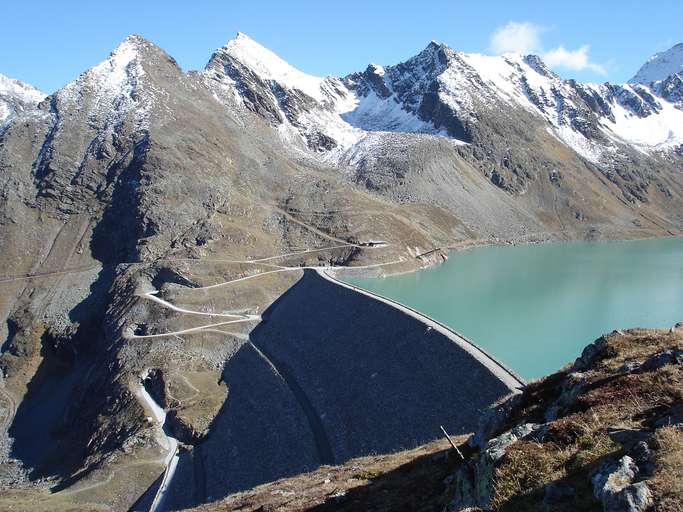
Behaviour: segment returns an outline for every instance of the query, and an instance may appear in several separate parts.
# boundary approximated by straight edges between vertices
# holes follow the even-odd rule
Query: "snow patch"
[[[564,125],[552,128],[548,127],[547,132],[556,137],[559,141],[564,143],[585,159],[593,163],[598,164],[603,153],[602,149],[596,144],[592,142],[580,133],[572,129],[570,126]]]
[[[602,120],[602,125],[607,129],[608,133],[634,145],[643,146],[659,149],[665,149],[683,144],[683,112],[670,103],[658,97],[661,108],[660,111],[641,118],[615,102],[612,106],[615,121],[606,118]]]
[[[10,78],[0,73],[0,95],[16,97],[26,102],[37,104],[47,96],[43,92],[30,85],[15,79]]]
[[[436,133],[437,131],[432,124],[420,120],[416,115],[406,111],[394,96],[385,99],[378,97],[374,91],[370,91],[367,95],[360,98],[355,109],[342,114],[342,118],[351,125],[366,131],[418,132],[423,133]]]

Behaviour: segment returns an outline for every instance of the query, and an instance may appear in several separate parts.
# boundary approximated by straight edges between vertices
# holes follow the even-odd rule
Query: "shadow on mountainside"
[[[91,395],[94,380],[98,377],[90,372],[98,354],[97,346],[103,336],[102,321],[106,300],[113,278],[113,268],[103,267],[90,288],[90,294],[69,312],[69,319],[72,323],[67,329],[60,331],[43,328],[39,333],[37,325],[32,326],[34,333],[40,336],[40,363],[28,384],[26,394],[19,404],[8,433],[13,438],[11,456],[21,461],[29,470],[32,479],[48,476],[67,477],[80,465],[87,452],[89,438],[88,425],[83,416],[86,402],[100,402],[104,399]]]
[[[404,511],[441,512],[454,496],[454,476],[462,461],[446,440],[442,438],[414,449],[385,455],[374,455],[353,459],[342,465],[321,467],[316,471],[283,479],[232,495],[221,501],[200,506],[196,511],[217,512],[243,510],[247,512],[270,511],[290,512],[375,511]],[[470,451],[464,442],[467,437],[461,436],[453,439],[460,444],[460,451],[466,454]]]

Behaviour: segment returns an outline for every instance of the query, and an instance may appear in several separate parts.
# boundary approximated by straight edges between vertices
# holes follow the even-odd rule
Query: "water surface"
[[[536,378],[556,370],[579,355],[584,346],[607,331],[632,327],[668,327],[683,320],[683,237],[622,242],[575,242],[478,248],[451,253],[448,262],[440,266],[409,274],[385,278],[347,279],[350,283],[399,301],[438,320],[475,341],[526,379]]]

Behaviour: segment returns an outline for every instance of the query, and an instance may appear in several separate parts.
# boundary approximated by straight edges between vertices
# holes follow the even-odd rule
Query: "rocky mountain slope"
[[[468,507],[497,510],[601,510],[609,511],[680,510],[683,492],[679,482],[683,471],[683,428],[681,412],[683,367],[682,325],[668,330],[634,330],[610,333],[587,347],[573,365],[526,388],[523,393],[510,397],[493,408],[469,443],[475,453],[455,475],[455,499],[447,510],[462,510]]]
[[[406,133],[437,134],[447,136],[461,152],[481,164],[486,162],[492,182],[519,193],[539,172],[538,163],[523,152],[530,146],[514,128],[522,118],[539,131],[538,138],[559,141],[606,174],[613,168],[635,163],[633,152],[667,160],[666,148],[677,152],[683,142],[683,111],[677,99],[681,91],[678,84],[662,89],[651,84],[584,84],[560,79],[536,56],[507,55],[496,57],[458,52],[433,41],[418,55],[400,64],[385,67],[372,64],[364,72],[342,77],[317,78],[298,71],[242,33],[236,38],[215,52],[204,73],[211,85],[228,103],[257,113],[278,129],[283,139],[325,155],[327,159],[349,164],[356,169],[384,146],[381,134]],[[669,57],[663,56],[650,62],[664,62]],[[500,135],[505,135],[506,145],[501,147]]]
[[[284,448],[310,451],[299,463],[312,470],[327,459],[313,451],[321,424],[339,444],[337,463],[377,449],[382,415],[378,407],[362,444],[350,442],[351,423],[325,421],[312,412],[328,403],[340,404],[337,417],[355,419],[339,396],[318,385],[313,369],[335,357],[321,351],[307,367],[296,367],[271,344],[278,339],[289,339],[299,323],[329,333],[332,348],[358,337],[327,301],[335,287],[324,287],[319,303],[329,306],[321,316],[300,311],[286,300],[312,284],[301,267],[348,266],[375,273],[408,271],[443,261],[446,248],[480,243],[585,238],[628,238],[682,233],[683,201],[676,81],[666,84],[666,97],[652,86],[588,86],[558,79],[537,58],[468,56],[434,43],[406,63],[387,67],[373,66],[349,77],[317,79],[299,72],[242,34],[213,55],[204,71],[185,73],[164,50],[138,36],[129,36],[103,61],[48,97],[12,81],[0,94],[8,113],[0,128],[0,247],[4,263],[0,283],[0,404],[0,485],[15,495],[47,499],[45,509],[146,508],[161,498],[193,505],[206,501],[223,482],[206,477],[206,468],[232,461],[228,448],[216,455],[200,448],[208,440],[226,440],[221,446],[240,445],[239,419],[242,409],[273,415],[287,428],[269,441],[283,449],[280,460],[292,461]],[[483,408],[508,390],[485,367],[466,359],[454,345],[443,355],[427,330],[411,327],[415,341],[425,345],[426,356],[457,367],[467,360],[491,391],[461,404],[464,419],[447,426],[463,432]],[[418,359],[398,359],[388,366],[387,383],[411,370],[412,389],[427,406],[446,375],[437,375]],[[347,357],[334,378],[353,375],[354,388],[370,405],[381,403],[362,357]],[[379,447],[386,452],[403,447],[409,438],[427,442],[438,420],[431,416],[429,425],[404,422]],[[274,463],[267,473],[252,474],[246,486],[291,474],[291,466]],[[652,140],[628,139],[621,118],[644,128]],[[180,475],[164,494],[167,471],[172,460]],[[359,349],[381,353],[387,341],[378,336],[373,345]],[[277,316],[274,307],[282,307],[303,317]],[[656,128],[672,118],[671,137]]]
[[[261,486],[221,501],[196,508],[203,511],[282,511],[462,511],[486,510],[497,511],[645,511],[679,511],[683,502],[683,386],[683,327],[669,330],[634,330],[613,333],[588,346],[575,363],[530,385],[492,407],[475,434],[465,440],[454,438],[464,459],[445,440],[388,456],[357,459],[338,467],[324,467],[315,472]]]
[[[204,73],[217,90],[232,98],[239,106],[258,113],[282,130],[282,136],[291,139],[297,132],[306,146],[319,152],[330,152],[336,157],[373,131],[447,135],[461,143],[474,143],[495,110],[512,113],[519,108],[546,122],[548,132],[587,159],[597,163],[610,158],[621,144],[649,152],[681,146],[683,112],[672,102],[649,88],[652,82],[664,80],[679,71],[675,56],[677,47],[652,59],[643,67],[657,67],[658,71],[648,73],[652,78],[646,81],[635,77],[632,85],[586,84],[563,80],[534,55],[520,56],[512,54],[498,57],[458,52],[433,41],[418,55],[400,64],[386,67],[372,64],[363,72],[340,78],[333,77],[317,78],[298,71],[243,33],[215,52]]]
[[[398,202],[429,202],[450,211],[471,231],[499,237],[523,236],[557,230],[584,237],[587,230],[627,230],[635,226],[679,226],[680,214],[660,206],[679,202],[683,111],[680,104],[681,82],[677,74],[658,84],[585,84],[559,78],[536,55],[495,57],[457,52],[434,41],[415,57],[394,66],[371,65],[363,72],[341,77],[316,78],[298,71],[242,33],[214,53],[201,77],[230,111],[255,113],[273,127],[297,159],[313,159],[338,166],[351,181]],[[644,203],[655,214],[635,219],[631,214]],[[494,202],[503,214],[492,216],[488,206]]]

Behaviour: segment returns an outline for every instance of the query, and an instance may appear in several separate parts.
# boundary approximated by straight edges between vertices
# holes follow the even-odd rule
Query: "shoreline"
[[[450,252],[461,252],[484,247],[508,247],[534,245],[542,245],[556,243],[563,243],[567,244],[580,242],[589,243],[622,242],[633,242],[669,238],[683,238],[683,231],[676,234],[665,234],[655,235],[651,233],[643,236],[636,236],[628,238],[606,238],[602,237],[589,239],[585,238],[568,238],[550,237],[536,240],[504,239],[494,240],[490,239],[481,239],[463,240],[461,244],[449,245],[432,249],[422,254],[446,254],[446,259],[437,260],[433,258],[420,260],[420,255],[414,258],[425,263],[421,266],[395,272],[385,271],[381,274],[374,274],[367,272],[367,265],[359,266],[349,266],[339,267],[336,271],[342,273],[358,273],[352,277],[361,279],[370,278],[383,278],[403,275],[436,267],[446,262]],[[410,260],[406,260],[400,263],[405,263]],[[382,268],[381,264],[376,266]]]

